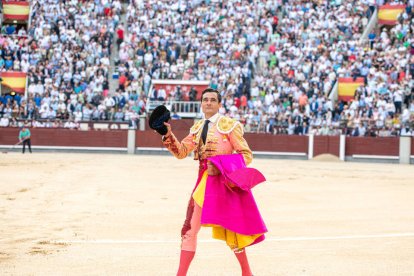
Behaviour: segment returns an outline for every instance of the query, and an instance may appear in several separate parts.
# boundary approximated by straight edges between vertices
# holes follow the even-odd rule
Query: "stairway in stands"
[[[118,87],[119,81],[118,83],[118,78],[113,78],[114,74],[118,72],[117,69],[116,63],[119,58],[119,52],[118,50],[116,40],[117,42],[117,34],[115,29],[115,31],[111,48],[110,64],[109,77],[109,95],[113,95],[116,91]],[[124,2],[122,3],[123,9],[123,11],[120,17],[119,25],[121,23],[124,27],[124,35],[125,37],[127,31],[126,12],[128,8],[129,2]]]

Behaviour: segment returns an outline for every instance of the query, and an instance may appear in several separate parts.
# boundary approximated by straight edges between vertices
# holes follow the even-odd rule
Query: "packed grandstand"
[[[414,20],[412,8],[414,1],[351,0],[315,1],[283,0],[173,1],[157,0],[123,2],[119,0],[76,1],[41,0],[37,1],[3,1],[0,43],[0,75],[2,83],[0,98],[0,127],[16,127],[25,124],[34,127],[55,127],[78,128],[80,122],[91,121],[124,122],[135,128],[137,121],[151,112],[151,103],[164,103],[171,109],[176,119],[186,117],[191,113],[199,113],[197,82],[204,81],[221,92],[223,97],[221,112],[242,122],[246,132],[305,135],[309,134],[322,135],[383,136],[414,135]],[[171,84],[166,87],[153,85],[160,80],[168,80]],[[186,89],[182,89],[181,83],[187,83]]]

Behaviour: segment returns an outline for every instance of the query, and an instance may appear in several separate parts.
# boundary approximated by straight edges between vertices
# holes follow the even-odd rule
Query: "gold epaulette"
[[[238,125],[240,125],[241,124],[237,121],[231,118],[223,116],[221,116],[218,121],[217,126],[217,130],[222,134],[227,134],[233,131],[234,128]]]
[[[205,120],[200,120],[196,122],[195,122],[193,126],[190,129],[190,134],[194,134],[198,133],[198,132],[202,126],[204,121]]]

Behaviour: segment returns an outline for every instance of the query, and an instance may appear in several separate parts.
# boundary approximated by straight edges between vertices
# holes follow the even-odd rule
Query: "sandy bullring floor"
[[[196,176],[196,162],[190,159],[178,160],[165,156],[141,156],[90,154],[36,153],[32,155],[15,153],[0,154],[0,275],[175,275],[179,256],[179,233],[185,214],[186,204]],[[414,166],[400,165],[256,159],[252,165],[264,173],[269,181],[254,188],[255,197],[269,230],[266,241],[247,250],[255,276],[281,275],[414,275]],[[201,231],[197,255],[188,275],[240,275],[237,262],[225,244],[210,239],[210,229],[206,228]]]

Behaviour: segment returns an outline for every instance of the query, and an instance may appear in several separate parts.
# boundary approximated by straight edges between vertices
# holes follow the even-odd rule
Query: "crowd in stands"
[[[289,1],[282,9],[284,15],[278,27],[278,32],[272,39],[267,53],[259,54],[259,65],[262,64],[263,74],[256,74],[249,97],[238,97],[237,92],[227,98],[229,103],[225,102],[227,113],[245,122],[247,131],[260,131],[293,134],[309,133],[327,135],[336,135],[340,133],[357,136],[375,136],[410,135],[414,129],[414,108],[412,99],[413,87],[411,72],[414,72],[414,61],[411,57],[411,53],[414,49],[412,1],[401,16],[397,27],[383,28],[377,38],[372,33],[369,41],[360,41],[361,35],[368,22],[368,18],[372,13],[372,6],[362,1],[342,1],[342,5],[312,6],[309,2]],[[348,104],[341,102],[334,103],[327,97],[338,77],[364,78],[365,84],[358,89],[355,98]]]
[[[97,120],[133,121],[146,112],[146,99],[153,79],[208,80],[211,86],[223,92],[223,108],[219,111],[241,121],[248,132],[330,135],[343,133],[356,136],[383,136],[411,134],[414,129],[413,81],[414,77],[414,42],[413,1],[409,1],[396,26],[375,28],[366,41],[362,41],[361,37],[377,5],[395,1],[348,0],[336,1],[267,1],[239,0],[147,1],[131,0],[124,12],[120,0],[110,1],[62,2],[41,0],[33,3],[35,7],[30,29],[26,31],[9,25],[2,28],[0,70],[18,70],[29,73],[29,98],[0,98],[0,113],[10,121],[14,118],[70,121]],[[332,101],[329,95],[339,77],[364,78],[364,85],[358,88],[354,100],[348,103]],[[114,55],[119,76],[119,89],[109,92],[111,43],[116,43]],[[181,100],[179,95],[170,93],[165,100]],[[126,24],[119,23],[122,11],[126,16]],[[10,32],[18,36],[7,36]]]
[[[32,20],[26,36],[20,36],[18,32],[14,31],[12,36],[7,36],[10,25],[3,28],[0,43],[1,48],[0,67],[2,71],[14,70],[27,73],[28,79],[28,98],[17,96],[13,100],[11,96],[1,98],[0,111],[3,117],[24,119],[63,120],[77,121],[84,120],[126,120],[141,113],[144,105],[137,95],[121,93],[109,96],[109,81],[111,46],[114,40],[114,33],[118,26],[122,9],[120,0],[108,1],[88,1],[84,2],[72,1],[68,2],[39,0],[32,2]]]

